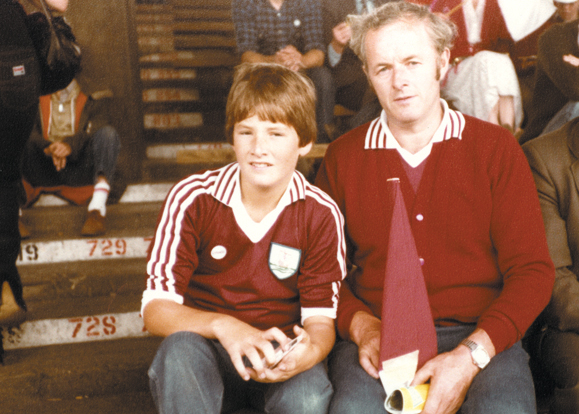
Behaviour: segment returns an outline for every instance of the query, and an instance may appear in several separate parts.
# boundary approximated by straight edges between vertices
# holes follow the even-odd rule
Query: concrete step
[[[219,168],[224,165],[220,163],[213,163],[209,162],[197,164],[177,164],[174,160],[156,159],[144,160],[142,168],[143,170],[143,179],[151,180],[152,181],[170,178],[177,181],[202,170]]]
[[[220,21],[232,21],[231,7],[221,8],[216,9],[202,8],[176,8],[176,6],[173,10],[175,20],[191,21],[200,20],[204,20],[209,21],[213,20]]]
[[[146,36],[140,36],[138,40],[139,50],[140,54],[149,54],[159,52],[167,53],[181,50],[196,49],[203,49],[207,48],[212,49],[218,48],[231,50],[235,50],[236,42],[233,36],[213,34],[177,35],[170,34],[166,34]]]
[[[167,23],[177,21],[231,21],[232,18],[230,9],[218,9],[196,8],[191,9],[187,8],[177,8],[166,6],[167,7],[145,8],[138,7],[135,19],[135,23]]]
[[[225,99],[232,81],[233,69],[225,67],[207,68],[177,68],[166,67],[162,68],[141,68],[140,75],[144,88],[157,87],[194,87],[201,92],[214,92],[219,91],[220,95]]]
[[[139,60],[141,67],[148,67],[163,68],[167,67],[180,68],[219,67],[232,67],[237,64],[239,60],[235,53],[217,49],[205,49],[207,50],[182,51],[154,53],[141,56]]]
[[[75,344],[12,350],[6,352],[4,365],[0,370],[0,403],[2,413],[99,413],[107,412],[96,410],[111,406],[111,401],[122,403],[111,412],[120,413],[154,413],[152,400],[148,391],[148,383],[147,370],[162,339],[151,337]]]
[[[72,239],[80,238],[80,231],[86,217],[86,208],[67,205],[63,206],[25,209],[22,216],[22,220],[32,233],[32,238],[30,242],[53,240]],[[128,235],[126,231],[130,231],[133,236],[150,236],[154,230],[157,215],[161,205],[157,202],[142,202],[140,203],[121,203],[107,206],[106,222],[108,238],[123,237]]]
[[[9,400],[7,405],[3,405],[3,413],[12,414],[32,413],[39,414],[100,414],[104,413],[127,414],[157,414],[156,410],[154,406],[150,392],[146,391],[135,392],[92,397],[88,395],[84,396],[78,396],[73,399],[62,399],[58,398],[44,399],[40,399],[26,397],[18,401]]]
[[[231,9],[231,0],[213,0],[209,1],[205,0],[168,0],[168,3],[172,5],[175,9],[176,8],[180,7],[188,9]]]
[[[234,25],[232,21],[211,21],[203,20],[194,22],[186,21],[176,21],[164,23],[141,23],[137,24],[137,33],[140,37],[142,35],[153,34],[180,33],[219,33],[233,35],[234,33]]]
[[[218,142],[225,142],[224,127],[224,111],[213,111],[209,112],[197,113],[197,115],[186,115],[182,119],[179,113],[173,114],[160,113],[154,114],[145,114],[145,120],[144,141],[151,144],[172,143]]]

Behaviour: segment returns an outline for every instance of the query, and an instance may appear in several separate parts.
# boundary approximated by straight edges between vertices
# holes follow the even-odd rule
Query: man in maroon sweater
[[[378,379],[383,280],[393,204],[392,195],[385,189],[388,178],[399,178],[425,280],[438,340],[438,355],[426,363],[416,374],[413,385],[430,381],[430,391],[423,413],[521,413],[536,413],[534,390],[527,356],[520,344],[522,336],[549,301],[554,279],[554,269],[548,252],[538,199],[530,169],[514,137],[505,129],[451,110],[440,96],[440,83],[449,67],[450,49],[455,32],[454,26],[420,6],[405,2],[393,2],[378,8],[371,14],[349,19],[353,33],[350,46],[360,56],[370,83],[376,92],[383,109],[380,117],[350,132],[330,145],[315,183],[334,198],[345,217],[349,260],[355,267],[342,285],[337,323],[341,341],[335,347],[329,362],[329,372],[335,391],[329,413],[384,413],[384,391]]]

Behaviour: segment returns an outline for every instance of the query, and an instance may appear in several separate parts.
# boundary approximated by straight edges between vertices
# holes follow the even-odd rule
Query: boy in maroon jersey
[[[316,137],[315,94],[311,81],[300,74],[276,64],[244,64],[237,69],[227,104],[226,132],[236,154],[237,162],[216,170],[193,175],[179,182],[169,193],[159,220],[147,267],[148,279],[143,298],[142,313],[146,327],[152,334],[166,337],[149,371],[151,390],[159,412],[219,413],[250,407],[270,412],[325,413],[333,391],[322,362],[334,344],[334,324],[340,283],[345,275],[343,219],[336,205],[327,195],[308,183],[295,168],[298,158],[308,153]],[[301,338],[301,342],[276,365],[275,343],[286,351],[293,336]]]

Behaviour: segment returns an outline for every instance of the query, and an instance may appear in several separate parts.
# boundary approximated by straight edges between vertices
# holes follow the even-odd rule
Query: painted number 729
[[[108,239],[100,239],[98,240],[88,240],[87,243],[91,245],[91,249],[89,253],[90,257],[100,254],[102,256],[110,256],[117,255],[121,256],[126,254],[127,248],[127,242],[123,239],[118,239],[114,240]]]

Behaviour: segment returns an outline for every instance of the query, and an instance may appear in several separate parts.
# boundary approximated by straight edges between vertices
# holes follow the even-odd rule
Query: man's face
[[[275,196],[283,194],[293,174],[299,157],[307,154],[312,147],[311,143],[303,147],[299,147],[299,137],[293,127],[282,123],[276,123],[261,119],[257,116],[252,116],[235,124],[233,134],[233,148],[240,166],[242,197],[252,194],[265,193]]]
[[[558,14],[562,18],[564,22],[569,22],[575,20],[579,18],[579,0],[571,3],[565,3],[554,1],[554,5],[556,6]]]
[[[439,79],[446,74],[450,53],[447,49],[441,56],[437,53],[423,23],[399,21],[392,24],[368,32],[365,42],[366,58],[365,70],[369,80],[375,91],[386,114],[390,128],[395,125],[404,128],[413,128],[421,123],[426,123],[434,117],[440,115],[441,108],[439,100],[440,96],[440,88]]]

